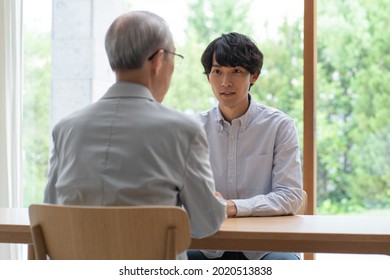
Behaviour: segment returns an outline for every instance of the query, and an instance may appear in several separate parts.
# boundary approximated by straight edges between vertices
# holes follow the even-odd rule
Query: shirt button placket
[[[228,160],[227,167],[227,190],[229,198],[237,198],[237,188],[236,183],[237,171],[236,160],[237,144],[239,128],[239,123],[234,120],[233,121],[228,134],[228,153],[227,162]]]

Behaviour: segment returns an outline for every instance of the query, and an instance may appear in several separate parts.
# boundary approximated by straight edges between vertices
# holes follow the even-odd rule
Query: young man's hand
[[[224,199],[224,198],[220,192],[217,192],[215,193],[216,197],[217,197],[225,201],[225,202],[227,206],[226,211],[228,217],[233,217],[237,215],[237,208],[234,202],[233,201]]]

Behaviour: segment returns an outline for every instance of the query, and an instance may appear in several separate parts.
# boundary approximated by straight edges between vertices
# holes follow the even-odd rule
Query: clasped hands
[[[222,195],[220,192],[216,192],[215,194],[217,198],[221,199],[221,200],[225,201],[226,205],[227,205],[226,209],[226,213],[228,217],[233,217],[237,215],[237,208],[235,204],[232,200],[226,200]]]

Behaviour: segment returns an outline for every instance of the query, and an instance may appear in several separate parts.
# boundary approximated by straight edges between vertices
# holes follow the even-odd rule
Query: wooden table
[[[214,235],[203,239],[192,239],[191,248],[201,249],[232,250],[237,250],[297,252],[336,253],[379,254],[383,254],[390,255],[390,217],[348,216],[323,216],[300,215],[296,216],[264,217],[251,217],[227,219],[221,227],[220,231]]]
[[[239,250],[239,251],[250,250],[267,251],[300,252],[335,253],[374,254],[381,254],[390,255],[390,217],[352,216],[320,216],[300,215],[298,216],[264,217],[252,217],[227,219],[215,235],[202,239],[192,239],[191,248],[198,249]],[[32,240],[29,227],[28,209],[0,208],[0,243],[12,243],[31,244]]]
[[[32,239],[29,224],[28,209],[24,208],[0,208],[0,243],[11,243],[32,244]]]

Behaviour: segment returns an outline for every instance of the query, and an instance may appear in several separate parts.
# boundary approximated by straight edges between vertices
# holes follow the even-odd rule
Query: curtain
[[[21,110],[22,104],[21,100],[22,78],[22,69],[21,64],[22,54],[21,41],[22,35],[21,28],[22,24],[21,19],[21,0],[0,0],[1,21],[0,28],[0,207],[20,207],[22,199],[21,190],[21,182],[22,178],[21,165]]]
[[[21,151],[21,109],[22,69],[21,65],[22,57],[22,46],[21,42],[22,34],[21,30],[22,26],[22,0],[0,0],[0,207],[22,207],[22,197],[21,186],[22,188]],[[0,259],[18,258],[19,250],[14,246],[2,244],[0,248]]]

